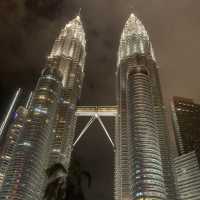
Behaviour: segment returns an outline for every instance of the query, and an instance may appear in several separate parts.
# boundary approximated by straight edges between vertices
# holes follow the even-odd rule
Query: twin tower
[[[117,98],[117,102],[115,119],[116,123],[115,140],[115,171],[114,175],[115,183],[115,200],[175,200],[176,198],[169,147],[169,137],[165,122],[165,118],[164,109],[160,87],[158,69],[149,37],[146,30],[140,20],[132,13],[126,23],[122,32],[118,54],[116,84]],[[42,71],[29,106],[23,112],[19,112],[13,129],[8,132],[12,138],[5,148],[9,149],[9,154],[1,172],[2,184],[0,194],[0,200],[38,200],[42,199],[42,193],[45,183],[45,169],[56,162],[60,162],[68,169],[73,148],[77,115],[77,101],[80,97],[84,76],[84,68],[86,53],[85,49],[86,45],[85,35],[80,17],[78,15],[64,27],[61,31],[53,46],[51,53],[48,57],[46,66]]]

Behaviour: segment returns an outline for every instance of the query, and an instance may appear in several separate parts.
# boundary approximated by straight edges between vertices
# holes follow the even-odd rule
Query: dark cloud
[[[34,13],[38,16],[46,17],[51,19],[58,15],[61,10],[62,10],[63,0],[26,0],[25,3],[26,8],[30,11]]]
[[[95,30],[92,30],[90,31],[91,35],[92,36],[96,38],[98,38],[100,34],[97,30],[93,29]]]
[[[200,99],[199,90],[200,92],[199,76],[200,72],[199,63],[200,42],[199,38],[200,32],[200,14],[199,10],[200,4],[199,0],[176,0],[172,1],[150,0],[76,0],[0,0],[0,77],[1,103],[0,108],[3,114],[8,99],[17,87],[23,87],[27,90],[33,88],[41,70],[45,63],[45,58],[50,50],[54,40],[62,26],[78,13],[79,8],[83,8],[81,13],[87,39],[87,56],[85,70],[86,74],[80,104],[85,105],[111,105],[115,104],[115,75],[117,52],[121,32],[125,22],[130,12],[134,12],[142,21],[146,27],[150,35],[160,69],[160,74],[165,102],[168,107],[169,100],[173,95],[182,96]],[[93,188],[87,192],[88,200],[93,199],[100,198],[105,200],[112,199],[113,167],[113,153],[111,148],[104,136],[101,129],[97,129],[98,125],[94,125],[76,148],[75,152],[80,158],[82,163],[91,170],[94,178]]]

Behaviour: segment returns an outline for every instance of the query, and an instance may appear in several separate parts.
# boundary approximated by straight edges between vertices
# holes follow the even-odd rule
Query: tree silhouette
[[[47,178],[48,176],[47,184],[44,195],[44,200],[85,200],[85,197],[83,189],[83,180],[87,180],[88,182],[88,187],[92,186],[91,185],[91,176],[89,172],[81,169],[81,166],[79,161],[74,159],[72,159],[68,174],[64,166],[60,163],[56,163],[50,167],[46,170]]]

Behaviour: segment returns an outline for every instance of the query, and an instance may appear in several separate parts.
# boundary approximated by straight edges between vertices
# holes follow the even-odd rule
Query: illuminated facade
[[[164,108],[160,88],[158,69],[149,37],[145,29],[140,20],[136,18],[134,14],[131,14],[124,27],[121,37],[118,55],[117,74],[117,102],[119,106],[116,129],[117,129],[115,140],[116,145],[115,162],[115,199],[120,200],[163,199],[172,200],[176,198],[175,191],[174,180],[172,172],[169,145],[169,137],[165,122]]]
[[[74,129],[76,118],[74,113],[76,108],[77,99],[79,99],[82,82],[84,75],[85,47],[85,35],[79,15],[63,28],[60,34],[54,43],[52,51],[48,57],[47,66],[43,69],[32,97],[22,132],[19,136],[18,141],[4,180],[0,194],[0,199],[4,200],[8,199],[17,200],[32,200],[41,199],[43,186],[45,181],[45,171],[47,167],[55,162],[60,161],[64,163],[66,167],[71,155],[71,148],[74,135]]]
[[[69,23],[66,26],[61,32],[59,36],[55,42],[51,53],[49,57],[49,62],[52,66],[57,65],[63,74],[62,87],[56,115],[55,124],[53,130],[55,133],[55,137],[53,143],[51,147],[51,152],[50,165],[57,162],[61,162],[68,168],[72,150],[72,146],[74,138],[76,123],[76,114],[75,116],[77,101],[80,97],[84,75],[84,65],[86,53],[85,48],[86,43],[85,39],[85,35],[81,21],[79,16],[73,20]]]
[[[149,37],[141,21],[131,14],[122,32],[118,54],[116,90],[117,94],[117,106],[81,106],[77,107],[77,102],[80,96],[84,74],[84,65],[86,53],[85,48],[85,35],[81,21],[79,16],[74,19],[63,28],[55,42],[47,61],[47,65],[42,72],[37,85],[29,102],[26,118],[23,128],[15,146],[15,150],[6,173],[0,194],[0,199],[4,200],[8,199],[17,200],[40,200],[45,183],[45,169],[55,163],[60,162],[68,169],[73,148],[94,121],[98,120],[113,148],[115,152],[115,200],[176,200],[174,181],[172,172],[169,145],[168,131],[165,124],[165,113],[161,93],[159,80],[158,69]],[[115,141],[113,142],[101,118],[102,117],[115,117]],[[91,118],[75,141],[74,135],[77,117],[86,116]]]
[[[26,121],[27,110],[23,107],[20,106],[17,110],[14,117],[15,118],[9,129],[7,133],[8,137],[5,138],[2,149],[0,161],[0,189],[3,182],[5,175],[5,174],[10,163],[10,161],[13,155],[19,137],[22,132],[24,125],[25,119]]]

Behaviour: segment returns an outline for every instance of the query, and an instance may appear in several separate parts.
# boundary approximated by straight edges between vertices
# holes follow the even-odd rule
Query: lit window
[[[28,142],[24,142],[24,143],[18,145],[27,146],[28,146],[28,147],[32,145]]]
[[[51,150],[54,152],[58,152],[59,154],[60,150],[61,149],[55,149]]]
[[[39,113],[43,113],[46,114],[47,112],[47,110],[45,109],[39,108],[35,108],[34,111]]]

